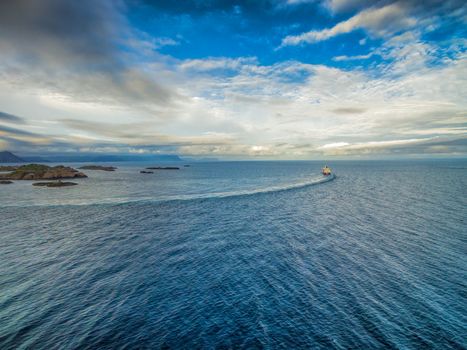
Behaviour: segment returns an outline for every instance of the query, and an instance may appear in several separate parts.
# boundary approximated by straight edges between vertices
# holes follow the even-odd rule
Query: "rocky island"
[[[92,165],[87,165],[79,168],[79,169],[88,170],[95,170],[110,171],[114,171],[118,168],[112,166],[108,166]]]
[[[20,166],[0,166],[0,172],[10,172],[15,170]]]
[[[178,170],[181,168],[177,167],[148,167],[145,169],[154,170]]]
[[[41,182],[33,183],[33,186],[46,187],[66,187],[73,186],[77,185],[77,183],[71,182],[63,182],[59,180],[58,181],[48,182]]]
[[[83,173],[70,167],[66,167],[61,165],[52,167],[44,165],[38,164],[30,164],[26,165],[9,167],[0,167],[0,171],[10,171],[7,173],[0,174],[0,180],[53,180],[73,178],[85,178],[88,176]]]

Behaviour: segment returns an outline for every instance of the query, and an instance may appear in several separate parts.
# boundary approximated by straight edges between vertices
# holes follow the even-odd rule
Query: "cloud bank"
[[[93,1],[21,0],[0,3],[0,147],[26,153],[67,152],[158,153],[239,158],[273,158],[296,159],[360,156],[413,156],[436,155],[465,156],[467,128],[467,73],[466,40],[456,25],[464,20],[466,8],[457,1],[431,1],[422,6],[415,1],[264,1],[224,1],[179,3],[162,1],[133,2],[103,0]],[[261,10],[265,10],[262,26],[281,16],[290,15],[282,24],[272,28],[269,41],[249,36],[242,44],[262,48],[268,44],[268,54],[219,56],[214,45],[210,55],[187,54],[183,50],[191,38],[150,31],[150,22],[140,26],[134,24],[137,9],[169,17],[196,31],[195,24],[208,18],[220,18],[219,22],[238,23],[239,31],[261,20]],[[352,51],[336,54],[346,42],[331,47],[331,54],[317,62],[307,56],[283,58],[287,50],[297,49],[310,52],[306,45],[323,45],[358,31]],[[296,13],[305,9],[317,11],[316,30],[304,31],[309,24]],[[427,33],[438,29],[457,30],[455,36],[445,35],[442,40],[427,40]],[[282,50],[273,50],[282,42]]]
[[[381,37],[414,27],[417,21],[413,18],[406,16],[407,8],[400,3],[395,3],[379,8],[371,8],[360,12],[346,21],[340,22],[331,28],[315,31],[311,31],[298,35],[285,37],[282,42],[282,46],[295,45],[306,43],[312,43],[327,40],[338,35],[349,33],[358,29],[364,29],[374,36]]]
[[[297,35],[288,35],[283,39],[280,47],[291,46],[303,44],[311,44],[330,39],[337,36],[350,33],[359,30],[363,30],[374,38],[386,38],[392,35],[404,32],[417,26],[425,30],[429,30],[440,23],[436,23],[447,18],[452,18],[466,24],[467,17],[465,3],[456,0],[448,1],[439,1],[435,0],[431,1],[379,1],[371,2],[365,1],[331,0],[325,3],[333,12],[339,12],[357,8],[364,8],[348,19],[340,22],[329,28],[308,31]]]

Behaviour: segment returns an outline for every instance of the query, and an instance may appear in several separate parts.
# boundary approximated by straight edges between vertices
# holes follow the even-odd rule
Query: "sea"
[[[118,163],[116,172],[85,170],[89,178],[73,180],[79,185],[65,188],[32,187],[30,180],[0,186],[0,349],[399,349],[467,349],[467,159],[446,160],[364,161],[333,161],[328,163],[335,175],[326,178],[319,173],[324,162],[304,161],[182,162],[179,170],[154,170],[154,174],[140,174],[146,167],[167,165],[158,163]]]

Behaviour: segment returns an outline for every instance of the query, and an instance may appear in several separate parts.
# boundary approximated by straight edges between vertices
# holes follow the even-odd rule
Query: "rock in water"
[[[0,180],[0,184],[12,184],[13,182],[14,181],[6,180]]]
[[[77,183],[71,182],[67,182],[57,181],[55,182],[41,182],[33,183],[33,186],[46,187],[66,187],[73,186],[77,185]]]
[[[4,174],[0,174],[0,179],[9,180],[39,180],[43,179],[52,180],[58,179],[77,178],[84,178],[88,176],[83,173],[78,171],[70,167],[61,166],[50,167],[45,165],[37,164],[30,164],[18,167],[10,173]]]
[[[14,171],[20,167],[18,166],[0,166],[0,171]]]
[[[177,167],[148,167],[145,169],[156,170],[178,170],[181,168]]]
[[[95,170],[110,171],[114,171],[118,168],[112,166],[108,166],[92,165],[87,165],[79,168],[79,169],[90,170]]]

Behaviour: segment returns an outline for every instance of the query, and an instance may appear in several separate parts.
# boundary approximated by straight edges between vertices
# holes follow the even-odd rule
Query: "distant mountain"
[[[162,154],[125,154],[119,155],[97,154],[84,154],[80,153],[62,154],[46,154],[43,156],[36,155],[34,154],[21,156],[21,158],[8,151],[0,152],[0,163],[22,163],[26,162],[39,163],[53,162],[51,163],[72,162],[114,162],[137,161],[166,162],[179,162],[183,161],[178,155]]]
[[[180,160],[188,162],[216,162],[220,160],[218,158],[210,157],[200,157],[202,158],[194,157],[184,157]]]
[[[66,162],[113,162],[138,161],[178,162],[182,161],[179,156],[175,155],[130,155],[126,154],[120,155],[92,154],[48,154],[43,157],[47,159],[40,160],[38,156],[34,157],[30,156],[24,158],[30,160],[35,159],[33,160],[37,162],[51,162],[55,163]]]
[[[89,156],[84,158],[89,158],[83,161],[100,162],[112,162],[133,161],[150,161],[173,162],[177,162],[182,161],[178,155],[95,155],[93,156]]]
[[[36,163],[44,163],[49,162],[51,161],[47,159],[40,156],[23,156],[22,159],[24,159],[25,162]]]
[[[21,163],[26,162],[21,158],[8,151],[1,151],[0,154],[0,163]]]

